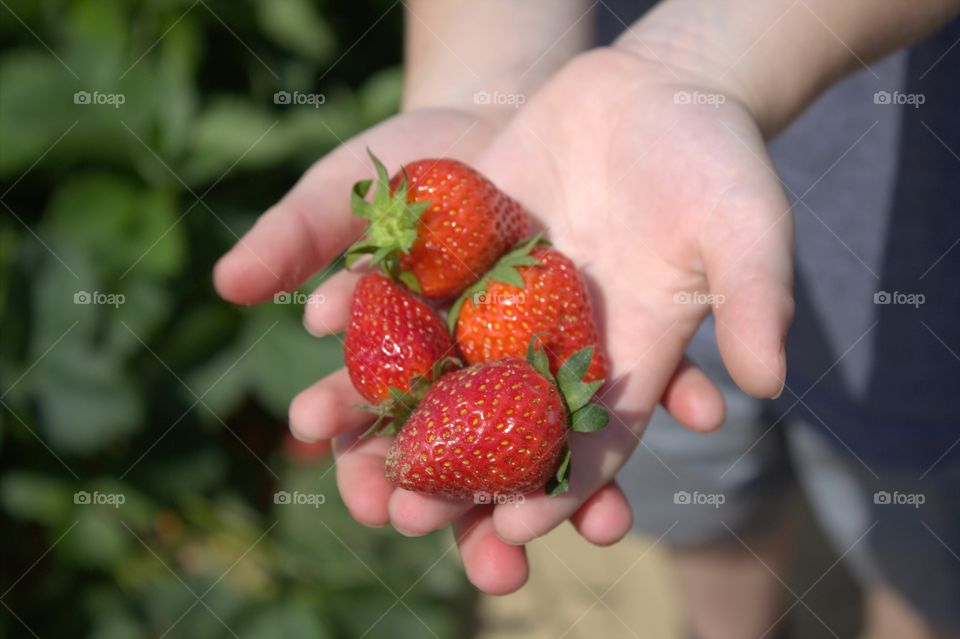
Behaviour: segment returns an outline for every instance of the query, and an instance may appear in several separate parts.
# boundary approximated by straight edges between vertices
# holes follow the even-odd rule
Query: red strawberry
[[[352,201],[355,214],[370,220],[366,236],[348,251],[348,265],[362,254],[372,254],[374,263],[380,263],[385,270],[427,297],[441,299],[453,298],[479,279],[497,260],[500,256],[524,237],[527,225],[527,214],[521,205],[499,190],[485,177],[464,163],[450,159],[428,159],[409,163],[388,183],[386,168],[371,154],[379,180],[371,203],[364,199],[370,187],[370,181],[363,181],[354,186]]]
[[[457,343],[466,362],[472,364],[523,355],[531,339],[536,335],[549,357],[551,370],[555,372],[573,354],[588,346],[595,346],[593,357],[586,375],[588,381],[605,378],[605,362],[599,348],[599,340],[585,283],[571,260],[558,251],[542,244],[538,235],[503,257],[483,279],[465,292],[451,310],[448,322],[455,333]]]
[[[473,366],[445,375],[435,382],[409,418],[387,453],[386,476],[396,486],[411,490],[457,498],[477,498],[481,495],[525,493],[547,486],[551,494],[563,492],[568,486],[569,451],[566,447],[567,430],[595,431],[607,423],[607,414],[597,405],[588,402],[603,380],[588,383],[581,381],[592,356],[590,347],[570,358],[554,380],[549,370],[546,355],[530,346],[529,361],[513,358]]]
[[[435,365],[453,353],[453,344],[448,331],[440,318],[432,308],[386,277],[378,274],[368,274],[359,281],[354,291],[351,310],[351,319],[346,331],[344,346],[344,359],[354,387],[369,402],[379,404],[391,397],[391,388],[401,391],[410,391],[412,380],[417,377],[430,378]]]

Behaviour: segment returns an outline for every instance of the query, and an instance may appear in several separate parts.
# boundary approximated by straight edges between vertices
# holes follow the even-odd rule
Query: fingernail
[[[395,522],[390,522],[395,531],[404,536],[410,538],[414,538],[424,536],[426,533],[411,530],[403,527],[399,525]]]
[[[306,317],[305,313],[302,318],[302,324],[304,328],[311,336],[318,337],[318,338],[323,336],[315,331],[309,324]]]
[[[309,444],[313,444],[320,440],[317,439],[309,438],[305,436],[300,433],[294,428],[292,424],[289,424],[288,427],[291,434],[295,439],[303,443]]]

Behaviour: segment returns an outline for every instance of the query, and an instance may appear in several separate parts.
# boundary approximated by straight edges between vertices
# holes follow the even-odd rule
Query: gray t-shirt
[[[928,467],[946,454],[941,464],[960,459],[960,324],[960,94],[959,51],[949,49],[960,37],[960,21],[955,21],[909,51],[900,52],[849,77],[828,91],[769,146],[790,195],[797,229],[796,319],[788,341],[788,391],[776,402],[779,410],[793,410],[865,459]]]

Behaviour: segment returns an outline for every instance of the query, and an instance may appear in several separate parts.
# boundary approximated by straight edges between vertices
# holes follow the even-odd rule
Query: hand
[[[487,592],[508,592],[522,584],[528,570],[520,547],[571,517],[586,537],[600,544],[617,540],[629,524],[619,489],[610,483],[635,446],[651,412],[665,391],[668,406],[690,426],[706,430],[717,424],[723,403],[697,370],[683,365],[683,350],[710,307],[684,301],[714,295],[720,349],[729,372],[746,392],[762,398],[779,394],[785,374],[784,338],[791,316],[791,219],[780,186],[764,151],[762,136],[748,111],[734,97],[719,95],[692,76],[679,80],[659,63],[617,50],[599,50],[580,57],[554,77],[474,160],[474,165],[526,205],[559,248],[581,265],[591,283],[611,370],[610,380],[600,399],[612,411],[612,424],[598,434],[571,435],[574,468],[570,491],[558,497],[530,495],[523,504],[480,508],[463,515],[469,505],[392,489],[382,478],[383,455],[389,441],[362,443],[339,461],[340,490],[356,515],[383,522],[382,503],[395,527],[411,535],[440,528],[456,517],[468,576]],[[358,427],[359,418],[345,409],[353,399],[345,375],[326,380],[294,401],[293,426],[324,437]],[[323,287],[327,299],[346,297],[354,276],[343,275]],[[333,319],[329,305],[308,311],[307,323],[317,329]],[[690,95],[711,95],[703,104],[677,104],[678,90]],[[317,416],[339,414],[344,421],[317,425]],[[355,443],[348,437],[336,445],[342,451]],[[698,389],[675,394],[675,387]]]
[[[785,375],[784,340],[792,315],[792,220],[781,186],[765,152],[763,138],[749,110],[732,94],[726,95],[691,72],[672,71],[657,60],[616,49],[590,51],[572,62],[538,93],[476,159],[477,167],[531,210],[556,246],[580,265],[591,283],[611,373],[599,400],[611,410],[611,425],[596,434],[571,434],[572,476],[570,492],[557,497],[529,496],[521,506],[497,506],[492,522],[499,537],[513,543],[525,543],[559,525],[611,480],[629,456],[693,334],[711,307],[690,302],[712,295],[719,347],[726,367],[741,389],[759,398],[779,395]],[[419,526],[439,525],[445,510],[424,507],[417,511]]]
[[[614,375],[602,400],[614,409],[614,423],[593,440],[575,436],[572,492],[552,502],[533,497],[521,508],[479,508],[461,518],[457,526],[467,571],[477,586],[490,592],[507,592],[521,585],[527,573],[522,549],[504,544],[495,533],[513,542],[528,541],[569,517],[585,536],[596,543],[615,542],[629,528],[630,517],[621,493],[610,480],[628,455],[659,396],[678,420],[698,429],[712,429],[722,418],[722,400],[699,370],[680,359],[683,347],[706,309],[673,304],[673,292],[703,287],[706,270],[695,263],[701,252],[690,232],[710,211],[697,208],[719,192],[705,188],[686,216],[671,215],[677,236],[654,218],[680,198],[658,191],[659,171],[684,186],[692,177],[656,161],[652,167],[629,146],[653,142],[657,132],[676,140],[677,117],[702,118],[676,109],[661,70],[648,69],[649,63],[609,51],[586,55],[551,82],[486,149],[470,134],[453,144],[468,126],[459,116],[445,138],[429,125],[431,114],[405,114],[356,139],[318,163],[286,198],[270,212],[217,267],[217,287],[226,298],[247,304],[293,286],[337,255],[361,231],[346,212],[346,198],[335,199],[353,180],[370,175],[362,149],[369,144],[393,167],[410,158],[445,154],[470,160],[536,213],[553,212],[537,219],[548,227],[558,246],[586,266],[589,277],[607,282],[594,290]],[[391,521],[400,530],[414,535],[438,528],[464,513],[466,505],[392,489],[383,478],[383,457],[388,440],[356,441],[356,434],[365,424],[366,416],[349,408],[359,400],[342,370],[299,395],[291,409],[291,423],[300,434],[315,438],[337,437],[338,478],[345,501],[357,520],[375,526]],[[327,303],[308,308],[307,323],[315,333],[343,330],[355,275],[338,273],[321,287]],[[572,99],[593,84],[588,94],[618,96],[618,104],[626,104],[624,86],[640,97],[619,119],[590,110],[592,99]],[[645,240],[663,249],[647,253],[611,213],[590,190],[606,191],[639,233],[662,229]],[[620,149],[610,143],[624,128],[646,118],[648,128],[621,140]],[[620,246],[620,261],[591,259],[591,248],[600,246],[608,259]],[[647,194],[635,178],[642,173],[652,186]],[[659,84],[656,100],[643,89]],[[630,367],[646,353],[642,371]],[[759,167],[752,165],[744,173],[755,178]],[[631,178],[619,181],[618,164]],[[611,167],[606,171],[584,171],[583,167]],[[316,211],[318,201],[334,208]],[[512,175],[517,166],[529,173]],[[582,123],[579,131],[568,125]]]
[[[352,140],[315,164],[285,198],[262,217],[255,226],[216,266],[215,285],[224,298],[243,305],[268,300],[276,291],[289,290],[329,263],[362,231],[362,221],[349,215],[347,191],[354,181],[370,176],[371,168],[364,149],[375,148],[393,168],[416,157],[451,156],[470,161],[499,127],[466,111],[421,111],[399,115]],[[367,427],[367,416],[351,407],[361,402],[343,369],[303,392],[291,406],[291,424],[301,438],[312,439],[336,438],[334,448],[338,461],[337,473],[346,504],[359,522],[375,526],[391,522],[408,534],[420,534],[442,526],[452,517],[470,506],[423,498],[407,491],[393,491],[383,478],[383,456],[389,441],[379,438],[358,443],[356,435]],[[478,587],[489,592],[507,592],[520,586],[527,575],[522,548],[505,544],[495,536],[489,508],[480,507],[460,518],[455,526],[468,571]],[[722,400],[700,370],[688,362],[680,364],[664,396],[664,405],[681,421],[698,428],[710,428],[722,421]],[[614,543],[630,528],[630,513],[622,494],[612,481],[579,508],[571,520],[586,538],[597,544]],[[355,274],[337,273],[321,287],[326,304],[308,307],[305,323],[314,334],[335,333],[344,330]],[[429,511],[433,521],[418,521],[421,509]]]

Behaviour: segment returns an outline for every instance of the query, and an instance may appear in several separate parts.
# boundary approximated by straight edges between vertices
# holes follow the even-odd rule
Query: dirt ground
[[[686,639],[667,557],[667,548],[651,538],[632,533],[613,547],[599,548],[586,543],[568,522],[527,547],[531,569],[530,580],[519,592],[503,597],[480,596],[477,618],[480,625],[475,639],[557,639],[601,638]],[[799,639],[845,639],[860,636],[860,595],[849,574],[816,526],[808,509],[804,507],[799,514],[799,544],[789,585],[792,592],[803,593],[804,605],[794,605],[788,619],[789,637]]]
[[[651,637],[659,639],[679,639],[683,636],[663,546],[654,546],[654,540],[632,534],[611,548],[597,548],[585,542],[568,523],[527,547],[532,572],[529,581],[518,593],[504,597],[482,597],[477,618],[482,622],[477,639],[561,639],[632,637]]]

